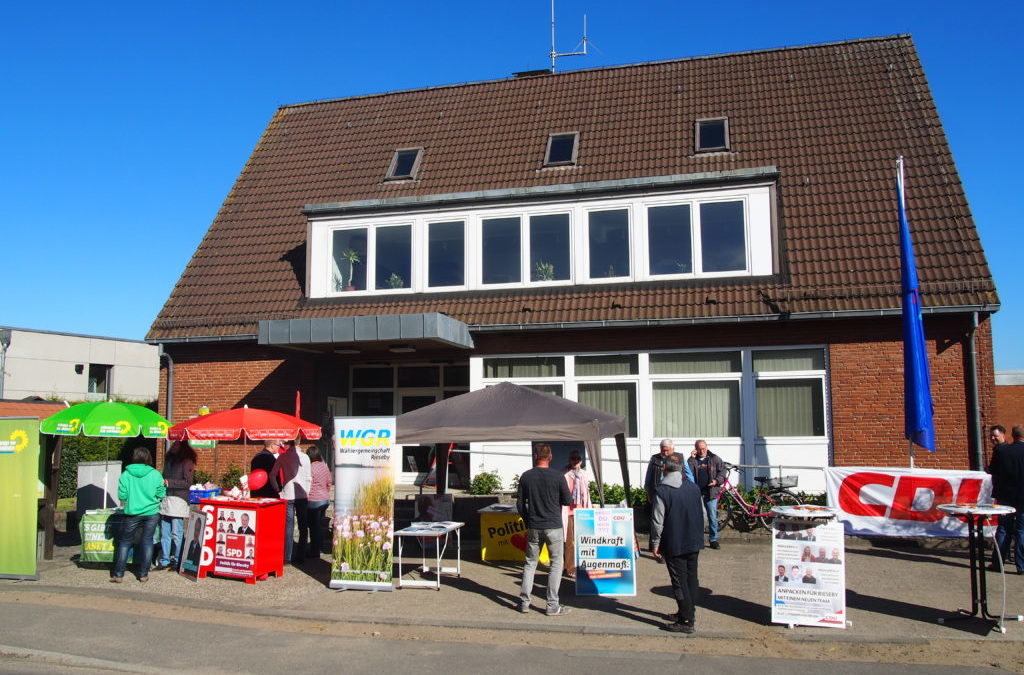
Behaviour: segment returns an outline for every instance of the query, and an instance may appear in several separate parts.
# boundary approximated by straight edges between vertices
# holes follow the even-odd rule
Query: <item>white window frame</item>
[[[438,209],[397,215],[329,217],[310,219],[308,230],[309,254],[307,289],[310,298],[349,297],[355,294],[393,294],[436,293],[559,285],[579,285],[710,278],[734,278],[771,275],[774,271],[772,186],[767,183],[740,187],[641,194],[628,197],[576,200],[554,200],[540,204],[506,204],[493,207],[470,209]],[[742,201],[744,208],[745,270],[706,273],[701,270],[700,203]],[[691,228],[692,271],[687,273],[654,275],[649,273],[648,248],[648,207],[690,204]],[[629,219],[628,225],[630,274],[611,277],[590,277],[589,216],[591,212],[626,209]],[[530,261],[530,218],[535,215],[569,214],[570,262],[569,279],[534,282]],[[503,217],[519,217],[521,281],[512,283],[482,284],[482,220]],[[428,231],[430,223],[462,221],[465,227],[464,248],[464,284],[458,286],[428,287],[429,254]],[[379,227],[411,224],[412,251],[410,287],[401,289],[375,288],[376,231]],[[334,291],[330,278],[334,229],[367,228],[367,290]]]

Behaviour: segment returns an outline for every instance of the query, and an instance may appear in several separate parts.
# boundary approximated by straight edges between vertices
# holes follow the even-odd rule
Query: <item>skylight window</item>
[[[715,119],[702,119],[696,121],[695,131],[696,152],[724,151],[729,149],[728,118],[717,118]]]
[[[553,166],[559,166],[576,165],[578,132],[571,132],[569,133],[556,133],[549,136],[544,166],[548,167]]]
[[[421,148],[407,148],[396,150],[389,167],[386,178],[388,180],[406,180],[415,178],[419,163],[421,154]]]

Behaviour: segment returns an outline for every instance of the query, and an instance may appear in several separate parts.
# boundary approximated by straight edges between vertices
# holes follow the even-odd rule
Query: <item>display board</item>
[[[773,521],[772,571],[772,623],[840,628],[846,628],[845,597],[845,556],[843,524],[835,521],[792,520],[779,517]]]
[[[197,577],[202,578],[209,574],[241,578],[251,584],[272,574],[279,577],[284,573],[284,548],[286,505],[284,500],[267,498],[234,500],[220,496],[200,500],[200,508],[207,516],[204,533],[202,558]]]
[[[0,485],[0,578],[37,579],[38,573],[36,564],[38,479],[39,469],[39,441],[38,418],[2,418],[0,422],[0,476],[4,477]]]
[[[333,546],[334,559],[329,587],[341,589],[393,590],[392,571],[395,478],[399,470],[400,457],[394,445],[396,426],[395,417],[335,417],[334,421],[335,491]]]
[[[577,572],[576,585],[576,595],[636,596],[636,560],[635,556],[633,510],[628,508],[577,508],[574,513],[575,525],[575,556]]]
[[[80,520],[79,526],[82,545],[80,557],[80,562],[114,562],[116,554],[116,542],[123,528],[124,514],[121,509],[109,508],[86,510]],[[161,541],[159,528],[154,528],[154,545]],[[134,547],[129,547],[128,561],[133,562]],[[141,533],[141,527],[136,533]]]
[[[183,535],[183,550],[185,554],[179,557],[179,574],[197,582],[200,568],[204,563],[203,557],[204,549],[203,543],[206,538],[207,513],[198,509],[192,509],[189,516]],[[212,562],[213,551],[211,549],[205,563],[208,567]],[[213,536],[212,530],[209,536]]]
[[[527,528],[524,521],[518,513],[516,504],[493,504],[478,511],[480,518],[481,561],[490,562],[525,562]],[[541,548],[539,561],[546,564],[551,560],[545,543]]]

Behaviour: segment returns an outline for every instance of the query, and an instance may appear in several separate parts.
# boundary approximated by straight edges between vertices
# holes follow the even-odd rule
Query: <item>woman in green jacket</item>
[[[127,564],[128,550],[132,547],[136,532],[141,526],[142,538],[139,546],[135,548],[135,560],[138,565],[138,578],[140,582],[147,582],[154,549],[154,534],[159,521],[159,505],[166,492],[163,477],[152,465],[152,455],[146,447],[135,447],[132,452],[130,463],[121,475],[118,488],[118,496],[122,503],[125,516],[121,536],[118,542],[116,559],[111,582],[122,583]]]

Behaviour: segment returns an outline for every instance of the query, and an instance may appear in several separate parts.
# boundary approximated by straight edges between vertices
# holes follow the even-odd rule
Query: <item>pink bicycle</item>
[[[797,476],[785,476],[778,478],[759,476],[753,479],[758,485],[750,492],[751,500],[748,502],[740,491],[729,479],[730,473],[734,470],[742,471],[730,463],[724,463],[726,477],[718,503],[717,514],[719,530],[729,523],[734,529],[751,529],[755,522],[767,529],[771,530],[773,517],[772,506],[789,506],[802,504],[799,497],[786,488],[797,487]]]

